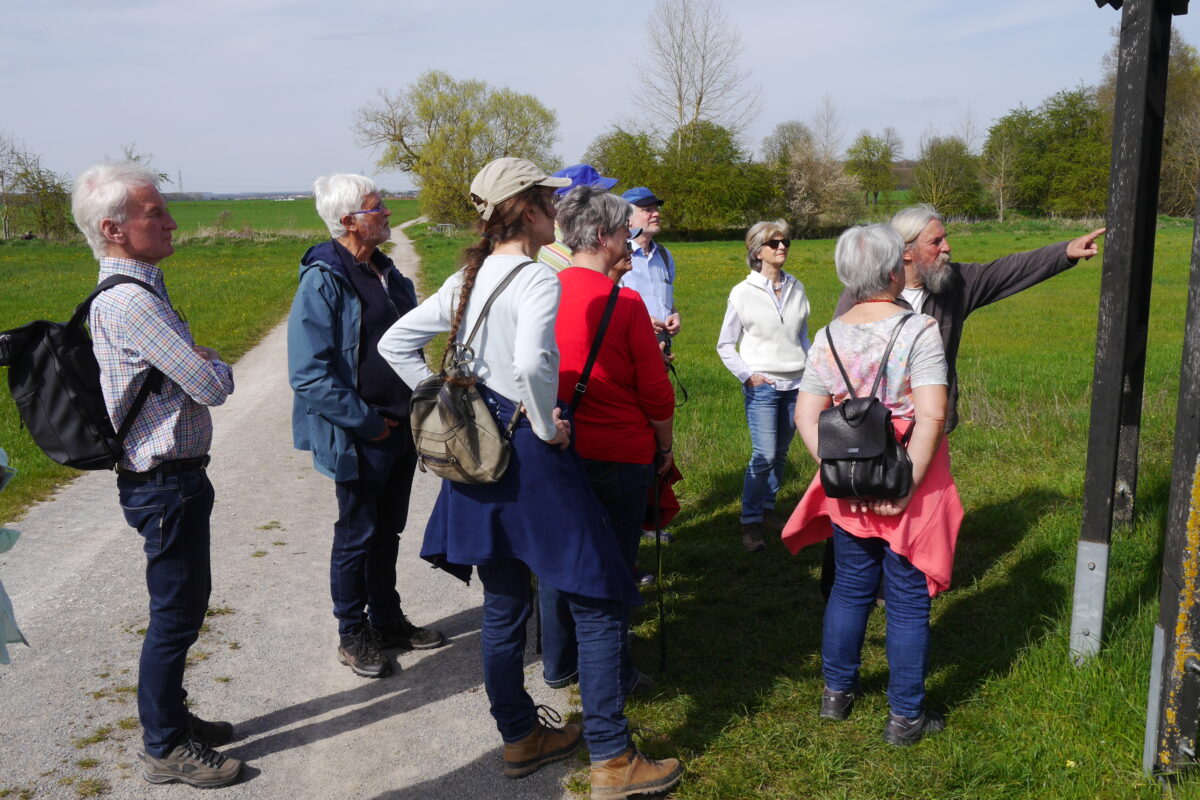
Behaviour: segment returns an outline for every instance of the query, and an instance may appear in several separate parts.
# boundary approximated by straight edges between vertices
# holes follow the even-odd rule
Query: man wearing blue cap
[[[566,177],[571,179],[571,184],[555,191],[556,201],[572,189],[578,186],[584,185],[606,190],[611,189],[618,181],[614,178],[601,176],[590,164],[575,164],[554,173],[553,177]],[[555,229],[556,241],[540,249],[537,260],[549,266],[558,273],[571,265],[572,250],[561,240],[561,232],[556,224]]]
[[[680,317],[674,303],[673,288],[675,276],[675,261],[666,247],[653,241],[654,236],[661,231],[661,208],[664,202],[646,187],[639,186],[626,191],[621,196],[633,205],[629,225],[631,229],[640,229],[640,234],[633,240],[632,269],[621,279],[621,286],[633,289],[642,297],[660,341],[666,343],[680,331]]]

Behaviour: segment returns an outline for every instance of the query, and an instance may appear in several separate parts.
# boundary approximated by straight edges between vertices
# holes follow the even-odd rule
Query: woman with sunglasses
[[[731,290],[716,350],[727,368],[742,384],[752,451],[744,476],[740,521],[743,547],[750,552],[764,551],[763,524],[765,514],[774,510],[777,493],[782,483],[789,447],[795,433],[794,414],[798,386],[804,371],[810,342],[807,330],[809,303],[802,284],[783,269],[789,251],[788,224],[783,220],[758,222],[750,228],[745,238],[750,273]]]

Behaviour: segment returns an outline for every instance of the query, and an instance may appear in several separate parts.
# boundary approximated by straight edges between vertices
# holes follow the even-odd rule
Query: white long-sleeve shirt
[[[471,346],[476,355],[471,368],[486,386],[516,403],[523,403],[535,434],[546,442],[557,434],[551,415],[556,404],[559,360],[555,337],[555,325],[561,286],[552,268],[536,261],[523,268],[495,302]],[[449,331],[457,303],[463,275],[461,271],[450,277],[436,293],[398,320],[381,338],[378,350],[410,387],[433,374],[418,351],[439,333]],[[458,338],[465,342],[491,292],[516,267],[529,258],[512,255],[493,255],[486,258],[477,275]]]

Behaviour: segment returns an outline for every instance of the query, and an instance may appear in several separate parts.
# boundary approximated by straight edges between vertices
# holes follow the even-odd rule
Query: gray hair
[[[317,212],[327,226],[332,237],[337,238],[346,235],[346,229],[341,221],[343,217],[360,210],[367,195],[377,192],[377,188],[372,180],[362,175],[346,173],[338,173],[318,178],[314,183],[314,197]]]
[[[873,224],[864,226],[855,226],[848,229],[839,237],[835,251],[835,264],[838,277],[848,291],[851,300],[856,303],[875,298],[889,290],[891,277],[898,271],[903,271],[904,243],[899,233],[888,224]]]
[[[751,226],[746,235],[745,242],[747,249],[747,262],[750,269],[754,271],[761,271],[761,260],[758,256],[759,251],[766,241],[778,234],[784,238],[788,238],[789,228],[788,223],[782,219],[772,221],[760,221]]]
[[[90,167],[78,176],[74,183],[72,191],[72,214],[76,225],[83,234],[97,259],[104,257],[107,252],[107,242],[101,228],[103,220],[108,219],[120,223],[127,221],[127,204],[130,191],[143,186],[159,187],[159,175],[138,162],[117,162],[103,161]]]
[[[894,215],[889,224],[901,237],[907,250],[925,228],[935,220],[943,223],[943,219],[933,206],[928,204],[920,204],[902,209]]]
[[[599,237],[611,234],[623,227],[627,227],[631,206],[627,201],[605,189],[582,185],[572,189],[557,202],[557,218],[562,234],[562,240],[572,251],[591,252],[599,248]]]

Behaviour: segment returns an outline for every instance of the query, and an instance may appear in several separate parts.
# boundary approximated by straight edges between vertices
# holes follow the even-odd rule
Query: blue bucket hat
[[[565,168],[555,173],[553,177],[563,177],[571,179],[571,185],[556,190],[555,195],[563,195],[572,188],[585,185],[600,189],[609,190],[619,181],[615,178],[601,176],[590,164],[577,164]]]
[[[623,199],[638,207],[646,207],[654,205],[663,206],[663,201],[659,198],[649,189],[643,186],[640,186],[629,189],[621,195]]]

